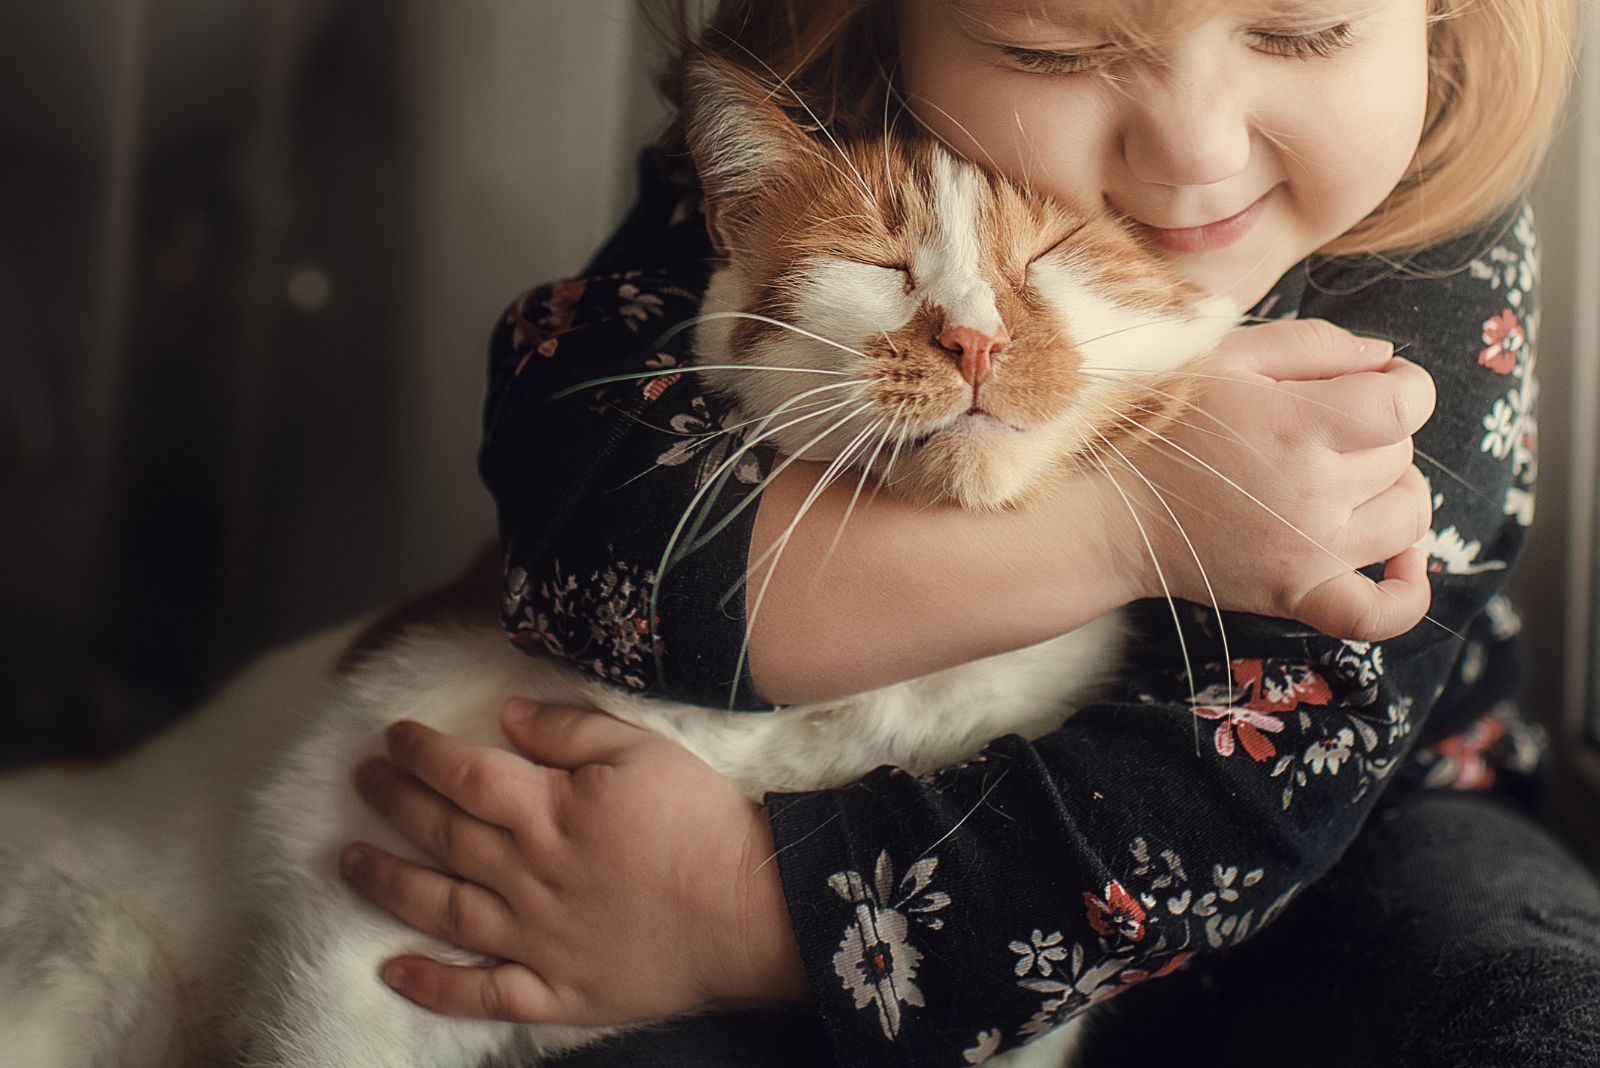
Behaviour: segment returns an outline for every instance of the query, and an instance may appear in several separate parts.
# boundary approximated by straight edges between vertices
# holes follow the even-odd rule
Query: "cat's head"
[[[718,258],[695,339],[700,363],[738,365],[740,369],[703,372],[711,387],[730,397],[783,453],[886,472],[892,490],[918,500],[952,500],[982,510],[1019,500],[1054,470],[1143,437],[1130,423],[1160,424],[1189,392],[1186,378],[1165,374],[1208,352],[1232,323],[1232,308],[1186,284],[1108,215],[1032,194],[953,155],[927,138],[887,137],[839,145],[820,128],[803,129],[782,104],[785,93],[717,60],[692,64],[686,79],[686,126]]]

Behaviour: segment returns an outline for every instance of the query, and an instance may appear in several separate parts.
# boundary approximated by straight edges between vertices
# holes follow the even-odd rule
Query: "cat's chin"
[[[890,477],[895,492],[903,497],[922,502],[947,501],[973,511],[995,511],[1020,503],[1041,485],[1047,473],[1061,466],[1060,435],[1051,429],[1021,429],[987,415],[967,415],[933,433],[898,460]]]

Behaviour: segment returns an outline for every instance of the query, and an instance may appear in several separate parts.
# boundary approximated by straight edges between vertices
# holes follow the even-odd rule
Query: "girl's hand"
[[[413,955],[386,963],[383,978],[406,998],[445,1014],[512,1021],[600,1025],[663,1017],[722,999],[808,1000],[803,972],[781,892],[765,810],[681,746],[600,713],[512,699],[502,713],[504,733],[530,760],[500,749],[471,745],[411,722],[399,722],[387,731],[390,763],[372,760],[357,772],[359,792],[443,870],[414,864],[363,844],[346,850],[345,874],[360,894],[427,934],[506,962],[490,967],[454,967]]]
[[[1420,366],[1393,356],[1389,343],[1361,339],[1322,320],[1280,322],[1234,331],[1202,367],[1189,406],[1178,413],[1179,422],[1154,434],[1132,433],[1133,447],[1119,446],[1176,515],[1182,534],[1152,489],[1107,448],[1101,453],[1117,485],[1106,494],[1106,515],[1121,524],[1122,565],[1137,576],[1145,596],[1162,596],[1161,580],[1118,487],[1136,509],[1173,595],[1201,603],[1212,600],[1194,558],[1198,555],[1221,607],[1300,620],[1336,637],[1382,640],[1407,631],[1421,620],[1431,601],[1423,554],[1410,547],[1430,529],[1431,502],[1426,481],[1413,463],[1412,435],[1431,417],[1435,399],[1432,379]],[[1352,568],[1385,561],[1384,581],[1376,585]]]

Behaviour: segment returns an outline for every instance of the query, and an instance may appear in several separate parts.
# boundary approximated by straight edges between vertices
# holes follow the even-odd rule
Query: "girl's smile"
[[[1214,251],[1226,248],[1242,238],[1258,220],[1273,191],[1269,191],[1242,210],[1212,222],[1188,226],[1172,226],[1160,225],[1130,216],[1144,234],[1158,246],[1170,253],[1185,253]]]
[[[919,120],[966,156],[1036,189],[1084,205],[1102,203],[1134,220],[1188,281],[1231,298],[1241,310],[1258,300],[1294,264],[1348,231],[1384,201],[1413,164],[1428,102],[1427,0],[1185,0],[1175,3],[1072,0],[895,0],[901,87]]]

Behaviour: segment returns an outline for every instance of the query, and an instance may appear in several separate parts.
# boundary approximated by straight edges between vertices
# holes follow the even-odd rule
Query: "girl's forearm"
[[[821,494],[796,527],[775,568],[760,559],[787,530],[822,471],[821,464],[795,463],[773,479],[760,498],[751,547],[747,608],[751,610],[749,662],[757,691],[769,702],[792,704],[842,697],[1036,643],[1070,631],[1138,597],[1130,546],[1116,544],[1105,521],[1107,487],[1096,475],[1065,476],[1028,502],[1000,513],[975,513],[953,505],[917,507],[883,493],[861,495],[830,552],[854,493],[854,481],[841,479]]]

